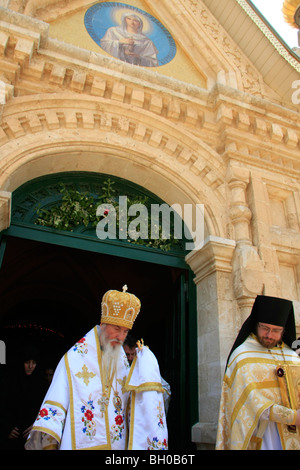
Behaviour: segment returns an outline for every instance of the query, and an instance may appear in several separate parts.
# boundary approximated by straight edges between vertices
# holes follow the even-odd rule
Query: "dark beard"
[[[282,341],[270,340],[272,339],[257,336],[257,339],[260,344],[264,347],[268,349],[274,348],[278,344]]]
[[[282,334],[278,340],[276,340],[262,336],[259,336],[258,331],[258,327],[256,330],[256,337],[259,343],[264,347],[268,349],[269,349],[273,348],[282,343],[282,341],[283,331]]]

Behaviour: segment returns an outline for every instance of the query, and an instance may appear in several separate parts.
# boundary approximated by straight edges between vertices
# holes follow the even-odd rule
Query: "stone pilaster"
[[[240,321],[240,325],[247,318],[249,314],[256,296],[262,293],[264,286],[264,282],[263,275],[264,269],[262,261],[259,256],[256,248],[252,243],[250,225],[252,214],[247,202],[247,190],[250,180],[250,171],[245,168],[230,166],[228,170],[227,177],[228,186],[230,190],[230,217],[235,233],[236,247],[233,259],[233,285],[235,297],[237,300],[241,312]]]
[[[9,192],[4,191],[0,191],[0,232],[4,230],[9,227],[10,223],[11,211],[11,193]]]
[[[224,370],[224,364],[220,361],[220,357],[227,357],[228,351],[233,341],[232,332],[232,324],[234,324],[235,312],[232,289],[232,258],[235,247],[235,241],[210,235],[204,242],[202,249],[193,251],[187,256],[186,260],[195,274],[195,281],[197,289],[198,337],[198,377],[199,399],[199,421],[192,429],[192,438],[199,449],[213,448],[215,443],[222,378]]]

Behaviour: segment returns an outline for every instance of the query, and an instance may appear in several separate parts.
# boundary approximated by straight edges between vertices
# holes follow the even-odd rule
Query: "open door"
[[[3,260],[6,247],[6,237],[1,235],[1,232],[0,235],[0,270]]]
[[[191,427],[197,421],[198,411],[197,382],[197,347],[195,333],[195,326],[191,312],[194,307],[194,287],[190,271],[186,270],[181,272],[174,285],[172,320],[169,339],[171,355],[170,380],[172,384],[172,396],[170,406],[170,413],[168,417],[170,448],[174,450],[176,449],[182,451],[194,448],[191,442]]]
[[[35,334],[42,345],[52,344],[54,338],[59,348],[53,348],[65,351],[100,320],[100,309],[101,295],[110,288],[121,288],[125,282],[131,291],[141,298],[143,311],[135,323],[134,334],[138,339],[143,338],[158,359],[162,376],[171,386],[171,400],[167,418],[169,429],[171,451],[194,449],[191,440],[191,427],[197,420],[197,334],[195,298],[195,286],[192,280],[192,274],[185,261],[185,253],[180,251],[165,251],[118,241],[100,241],[85,231],[69,232],[46,227],[35,224],[36,206],[47,207],[57,203],[60,196],[60,178],[77,186],[82,192],[98,184],[99,175],[71,174],[41,178],[18,189],[18,194],[13,195],[12,220],[10,228],[1,234],[0,257],[0,327],[9,338],[10,344],[17,343],[21,335]],[[8,346],[8,359],[12,349]]]

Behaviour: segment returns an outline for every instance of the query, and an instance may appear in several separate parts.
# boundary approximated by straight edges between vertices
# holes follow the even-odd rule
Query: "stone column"
[[[246,201],[246,190],[249,183],[250,173],[248,169],[230,166],[227,173],[227,181],[231,192],[230,205],[230,216],[235,232],[235,239],[238,244],[251,244],[249,228],[252,215]]]
[[[197,445],[198,449],[212,449],[215,445],[217,427],[219,404],[224,366],[222,359],[226,357],[233,341],[232,332],[232,327],[234,316],[232,285],[232,257],[235,247],[235,242],[231,240],[217,237],[209,236],[204,242],[203,247],[190,253],[185,259],[195,274],[195,282],[197,290],[198,355],[199,421],[192,429],[192,439]]]
[[[256,248],[252,243],[250,224],[252,216],[251,211],[247,203],[247,190],[250,180],[250,171],[245,168],[230,165],[227,174],[227,180],[230,191],[230,217],[234,230],[236,243],[236,247],[233,259],[233,282],[235,299],[237,299],[241,314],[239,320],[241,325],[249,315],[255,298],[258,294],[262,294],[264,286],[263,275],[264,268],[263,263],[259,256]]]

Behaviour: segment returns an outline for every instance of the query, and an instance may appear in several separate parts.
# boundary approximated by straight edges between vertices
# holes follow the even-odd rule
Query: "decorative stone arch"
[[[197,290],[198,343],[202,345],[198,355],[199,423],[194,429],[194,440],[214,443],[222,373],[221,357],[225,357],[224,351],[232,339],[228,322],[233,325],[235,321],[232,305],[232,258],[236,242],[227,238],[226,232],[230,222],[226,198],[226,164],[215,151],[198,138],[195,129],[191,130],[178,119],[173,123],[171,119],[117,100],[73,94],[67,93],[47,94],[15,98],[6,105],[2,117],[0,132],[1,157],[0,162],[0,231],[9,226],[8,210],[11,193],[21,185],[40,176],[69,171],[83,171],[104,173],[123,178],[142,186],[170,205],[174,203],[191,204],[204,204],[206,237],[202,249],[187,254],[186,261],[194,273]],[[204,405],[208,399],[212,406]],[[207,376],[208,367],[213,373]],[[201,360],[205,357],[205,365]]]
[[[42,95],[17,99],[11,104],[7,105],[2,118],[2,139],[0,169],[0,187],[2,191],[10,192],[29,180],[39,176],[64,171],[89,171],[112,174],[142,185],[169,204],[205,204],[207,234],[224,237],[226,224],[223,217],[226,212],[224,193],[225,169],[219,155],[194,135],[181,127],[161,117],[140,109],[136,118],[137,110],[129,105],[99,98],[91,102],[90,98],[81,95],[75,100],[74,96],[64,93],[60,95]]]

